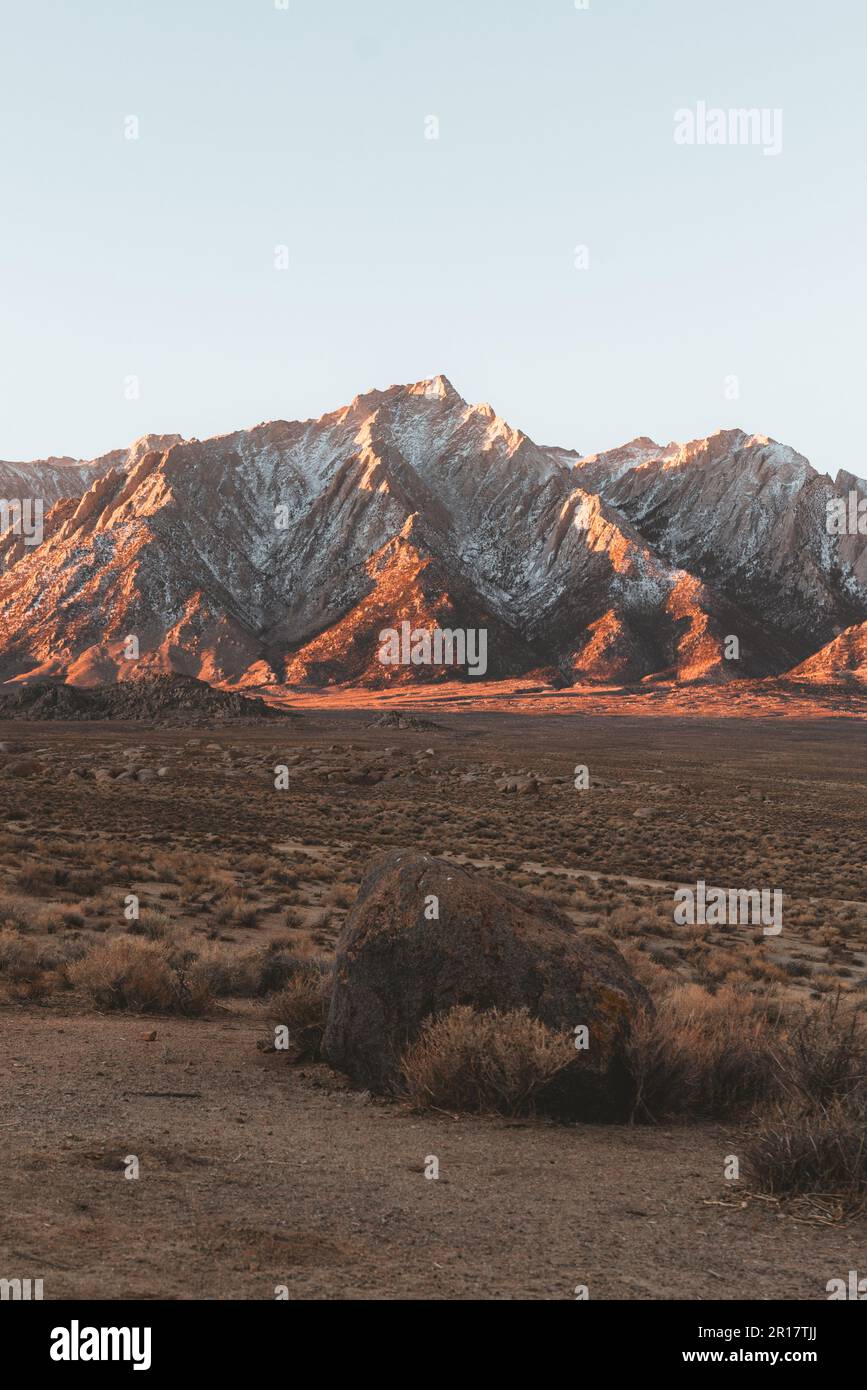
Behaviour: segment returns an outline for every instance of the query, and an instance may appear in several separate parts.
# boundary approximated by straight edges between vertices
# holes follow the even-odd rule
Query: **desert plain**
[[[382,722],[384,705],[298,701],[296,717],[243,726],[8,722],[0,725],[0,1011],[5,1080],[0,1106],[3,1201],[0,1265],[10,1276],[43,1278],[46,1298],[575,1299],[577,1289],[607,1299],[827,1298],[826,1282],[864,1264],[864,1213],[821,1192],[790,1200],[726,1175],[727,1160],[748,1151],[756,1114],[678,1116],[674,1111],[617,1124],[562,1123],[543,1115],[463,1114],[360,1091],[311,1053],[275,1050],[276,996],[298,962],[325,971],[366,869],[389,848],[411,848],[470,866],[556,905],[581,931],[610,936],[656,1002],[678,999],[678,1010],[846,1008],[862,1016],[867,996],[865,725],[858,719],[732,719],[427,708],[417,694]],[[75,966],[119,937],[173,951],[189,1008],[145,1010],[101,994]],[[784,930],[674,924],[673,891],[696,882],[783,890]],[[577,767],[589,770],[589,789],[575,788]]]

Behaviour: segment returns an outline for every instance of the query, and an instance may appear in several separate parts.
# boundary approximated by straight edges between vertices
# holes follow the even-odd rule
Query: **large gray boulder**
[[[326,1060],[357,1083],[377,1092],[390,1091],[399,1081],[400,1056],[408,1043],[416,1038],[425,1020],[464,1003],[479,1009],[527,1009],[550,1028],[570,1033],[583,1024],[589,1031],[589,1047],[580,1053],[557,1085],[568,1090],[559,1109],[589,1117],[618,1116],[628,1112],[630,1089],[622,1049],[637,1010],[653,1008],[649,998],[612,942],[580,930],[553,907],[477,872],[413,851],[393,851],[374,863],[366,877],[338,940],[334,985],[324,1042]],[[431,917],[435,900],[439,918]]]

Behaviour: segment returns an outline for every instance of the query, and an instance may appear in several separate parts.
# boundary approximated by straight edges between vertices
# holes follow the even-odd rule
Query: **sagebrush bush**
[[[74,895],[88,897],[99,891],[104,881],[100,875],[91,871],[50,863],[29,863],[20,869],[15,877],[16,886],[23,892],[36,896]]]
[[[283,987],[304,964],[300,958],[274,946],[249,950],[229,957],[213,945],[202,952],[190,969],[191,978],[216,997],[261,998]]]
[[[867,1202],[867,1030],[864,1020],[837,995],[794,1021],[776,1055],[781,1099],[758,1123],[746,1150],[748,1171],[756,1185],[773,1195],[783,1197],[810,1195],[834,1199],[847,1209],[862,1210]]]
[[[204,1012],[212,1000],[206,984],[190,979],[191,957],[171,952],[162,944],[137,937],[119,936],[99,946],[68,968],[70,983],[85,989],[97,1007],[109,1010],[130,1010],[146,1013],[174,1013],[194,1015]]]
[[[329,963],[316,959],[299,963],[296,970],[280,992],[272,996],[267,1007],[267,1017],[288,1030],[290,1053],[295,1061],[320,1059],[332,988],[332,969]]]
[[[777,1058],[782,1088],[788,1096],[821,1105],[857,1098],[867,1091],[867,1029],[863,1017],[846,1005],[838,992],[811,1012],[804,1015],[790,1027],[784,1047],[780,1048]]]
[[[152,941],[167,941],[171,935],[171,924],[163,906],[149,906],[141,908],[139,917],[128,924],[127,931],[131,935],[144,937]]]
[[[544,1107],[544,1094],[556,1076],[575,1063],[574,1038],[553,1032],[525,1009],[502,1012],[496,1009],[478,1012],[468,1006],[457,1006],[445,1014],[426,1021],[417,1040],[406,1048],[401,1061],[402,1092],[415,1109],[433,1108],[459,1112],[504,1114],[512,1116],[530,1114]]]
[[[753,1000],[726,989],[713,996],[696,986],[681,986],[662,1000],[655,1016],[642,1014],[636,1019],[626,1045],[626,1056],[634,1090],[632,1119],[653,1123],[680,1117],[726,1118],[746,1111],[775,1092],[778,1087],[775,1019]]]
[[[226,899],[219,907],[214,910],[214,920],[221,925],[230,925],[240,928],[252,928],[258,926],[259,916],[259,910],[243,896],[236,894]]]
[[[4,928],[0,933],[0,981],[6,994],[21,999],[40,999],[67,985],[67,966],[84,952],[82,947],[72,943],[42,945],[14,930]]]
[[[27,978],[34,973],[45,968],[42,958],[42,954],[34,942],[23,936],[19,935],[17,931],[8,928],[0,931],[0,972],[9,979],[16,982]]]

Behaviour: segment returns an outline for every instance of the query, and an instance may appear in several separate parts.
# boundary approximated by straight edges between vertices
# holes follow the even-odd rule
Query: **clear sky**
[[[643,433],[665,443],[736,425],[792,443],[821,469],[867,471],[861,448],[867,294],[864,59],[867,16],[862,0],[592,0],[584,11],[571,0],[286,0],[119,0],[1,0],[0,459],[66,453],[89,458],[152,430],[204,437],[270,419],[319,415],[369,388],[445,373],[469,401],[485,400],[539,442],[596,451]],[[782,110],[782,152],[767,156],[760,145],[677,145],[676,110],[707,107]],[[274,267],[277,246],[288,247],[288,270]],[[589,268],[576,269],[576,246],[588,247]],[[139,121],[139,139],[125,139],[130,115]]]

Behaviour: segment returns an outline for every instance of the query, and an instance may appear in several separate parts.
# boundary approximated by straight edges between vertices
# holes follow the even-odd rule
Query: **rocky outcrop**
[[[285,712],[274,709],[261,699],[244,697],[238,693],[216,690],[204,682],[178,674],[141,677],[121,684],[82,689],[57,682],[36,682],[0,691],[0,719],[49,720],[79,720],[162,721],[183,723],[256,721],[286,717]]]
[[[358,1084],[382,1092],[399,1085],[401,1055],[426,1020],[465,1003],[478,1009],[527,1010],[551,1028],[573,1036],[575,1028],[587,1027],[588,1048],[576,1052],[576,1061],[563,1082],[569,1093],[563,1108],[572,1114],[600,1117],[623,1114],[631,1094],[621,1051],[636,1011],[652,1007],[645,991],[634,978],[620,952],[607,938],[583,933],[557,911],[530,896],[455,864],[411,851],[395,851],[371,866],[338,941],[334,986],[324,1043],[326,1059]]]

